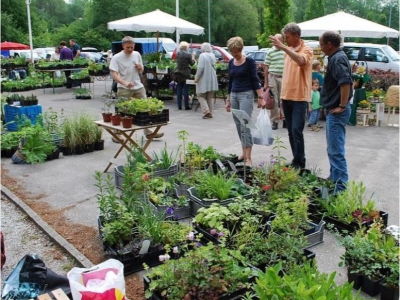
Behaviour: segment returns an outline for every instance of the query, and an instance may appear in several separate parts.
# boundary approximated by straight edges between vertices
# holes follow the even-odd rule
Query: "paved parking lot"
[[[119,146],[111,141],[111,137],[104,132],[105,150],[77,156],[69,156],[36,165],[13,165],[9,159],[2,160],[2,167],[7,169],[10,175],[21,183],[34,195],[45,194],[41,200],[56,208],[69,208],[65,213],[65,217],[72,223],[83,224],[97,228],[98,209],[95,196],[97,192],[93,177],[95,170],[103,171]],[[389,224],[399,225],[399,128],[391,126],[370,127],[348,126],[346,152],[351,180],[363,181],[367,188],[367,192],[376,200],[380,210],[389,212]],[[164,102],[170,110],[170,124],[162,128],[165,137],[150,144],[149,153],[160,150],[166,142],[169,149],[177,149],[181,143],[176,132],[183,129],[189,132],[189,140],[204,146],[211,145],[223,153],[239,153],[240,145],[231,114],[225,111],[223,101],[217,98],[214,118],[203,120],[200,111],[179,111],[173,99]],[[44,111],[50,107],[57,111],[63,109],[65,114],[69,115],[79,111],[91,113],[100,119],[104,100],[102,96],[110,89],[111,81],[97,81],[91,86],[95,96],[90,100],[75,100],[70,89],[56,88],[53,95],[51,89],[32,91],[37,96]],[[320,168],[322,177],[328,177],[329,166],[326,150],[326,142],[324,128],[316,133],[305,128],[305,144],[308,169]],[[346,281],[346,274],[337,267],[340,255],[343,251],[332,235],[325,231],[325,242],[310,249],[317,253],[317,261],[321,270],[330,272],[335,270],[339,273],[338,282]],[[269,159],[270,154],[274,153],[273,147],[253,146],[253,165]],[[290,148],[286,129],[282,129],[280,123],[280,128],[273,134],[280,136],[287,149],[283,151],[283,156],[291,160]],[[119,164],[125,163],[125,153],[119,157]],[[143,137],[141,132],[134,137],[140,142]],[[254,109],[253,117],[257,116],[258,110]],[[22,94],[32,94],[31,90]],[[397,115],[394,123],[398,124]],[[113,174],[112,167],[108,173]]]

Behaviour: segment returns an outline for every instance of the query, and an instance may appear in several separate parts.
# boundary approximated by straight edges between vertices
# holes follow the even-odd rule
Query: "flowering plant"
[[[375,97],[379,97],[380,96],[382,91],[379,89],[375,89],[372,91],[372,95]]]
[[[370,108],[370,102],[367,101],[367,100],[363,100],[359,102],[358,105],[359,108],[366,109]]]
[[[237,258],[242,259],[238,251],[229,250],[221,245],[216,246],[211,243],[201,247],[195,240],[190,245],[193,249],[185,253],[184,257],[174,260],[169,259],[169,255],[165,255],[161,258],[163,264],[150,270],[147,277],[152,280],[148,285],[145,291],[146,298],[151,298],[154,292],[166,299],[202,299],[207,300],[216,299],[220,296],[249,286],[248,279],[251,274],[251,269],[240,265]],[[179,258],[179,249],[174,249],[173,254]]]

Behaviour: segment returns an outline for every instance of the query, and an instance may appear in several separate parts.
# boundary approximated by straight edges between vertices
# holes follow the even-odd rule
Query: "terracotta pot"
[[[111,119],[112,113],[102,113],[104,123],[105,122],[111,122]]]
[[[111,117],[111,121],[112,125],[117,126],[119,126],[121,122],[121,116],[119,115],[112,115]]]
[[[124,117],[122,118],[121,119],[123,128],[131,128],[133,123],[133,118],[131,117]]]

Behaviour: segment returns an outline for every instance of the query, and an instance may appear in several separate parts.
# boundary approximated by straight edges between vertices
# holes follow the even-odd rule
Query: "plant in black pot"
[[[73,94],[74,95],[76,99],[91,99],[91,90],[87,88],[77,88],[79,89],[74,89]]]
[[[38,163],[42,163],[46,161],[47,156],[53,153],[55,149],[55,145],[50,141],[50,137],[48,133],[39,125],[35,125],[35,126],[23,128],[23,134],[21,139],[21,143],[18,151],[25,157],[25,162],[33,164]]]
[[[95,139],[94,144],[94,150],[96,151],[103,150],[104,148],[104,140],[102,139],[103,129],[101,126],[97,126],[97,125],[93,128],[94,132]]]
[[[396,246],[397,255],[396,259],[386,265],[388,269],[387,274],[381,284],[380,291],[381,289],[381,300],[395,300],[399,299],[399,263],[398,246]]]

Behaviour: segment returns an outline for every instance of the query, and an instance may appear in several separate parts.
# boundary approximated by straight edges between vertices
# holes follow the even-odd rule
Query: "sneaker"
[[[287,128],[286,122],[287,121],[283,120],[283,124],[282,128]]]
[[[120,143],[120,141],[113,137],[112,136],[112,141],[115,143]],[[121,135],[121,133],[117,132],[114,133],[120,137]]]
[[[164,136],[164,133],[153,133],[155,132],[148,134],[146,136],[147,139],[154,138],[160,138]]]
[[[307,127],[312,127],[310,123],[309,124],[308,122]]]
[[[272,124],[272,130],[277,130],[278,128],[278,121],[274,121]]]
[[[185,110],[192,110],[192,108],[190,107],[185,107]]]
[[[317,124],[318,129],[319,128],[323,128],[323,125]]]
[[[313,131],[318,132],[319,130],[319,129],[316,125],[312,125],[314,126],[311,126],[310,130]]]

